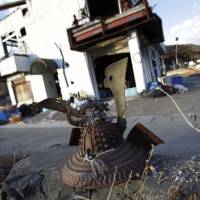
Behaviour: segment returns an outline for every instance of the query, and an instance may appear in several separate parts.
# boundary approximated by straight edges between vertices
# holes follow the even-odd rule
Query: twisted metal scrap
[[[136,174],[141,174],[146,166],[146,161],[149,156],[149,152],[153,146],[164,142],[160,139],[142,125],[139,124],[131,130],[126,142],[123,138],[123,134],[126,128],[126,115],[125,96],[124,92],[125,88],[125,80],[127,61],[127,57],[109,66],[105,72],[106,77],[104,83],[105,87],[110,88],[114,96],[117,109],[117,121],[113,122],[110,120],[106,113],[109,109],[106,103],[95,100],[88,99],[85,104],[82,105],[80,109],[73,108],[70,101],[57,100],[53,99],[45,100],[39,104],[41,106],[45,106],[45,108],[53,108],[59,111],[66,113],[69,123],[75,126],[82,127],[81,129],[73,128],[69,144],[72,145],[78,145],[79,143],[80,150],[68,160],[66,162],[62,174],[63,182],[68,185],[75,188],[80,188],[91,189],[111,186],[115,175],[115,185],[127,181],[129,177],[130,173]],[[116,174],[114,174],[116,167],[118,169]]]
[[[38,107],[40,108],[44,108],[58,111],[66,114],[67,119],[70,124],[77,127],[83,127],[83,124],[86,123],[89,117],[87,113],[88,113],[88,111],[92,112],[94,115],[94,116],[103,118],[103,114],[105,116],[104,112],[107,111],[109,111],[108,104],[105,103],[105,102],[89,99],[85,99],[88,100],[86,104],[82,106],[80,110],[78,110],[72,107],[71,104],[72,103],[69,99],[68,101],[60,99],[52,98],[48,98],[38,103]]]

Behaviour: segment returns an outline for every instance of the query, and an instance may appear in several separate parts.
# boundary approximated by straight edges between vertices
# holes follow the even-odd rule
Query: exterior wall
[[[47,98],[54,98],[58,97],[58,93],[57,92],[54,78],[52,74],[45,74],[41,75],[29,75],[27,76],[27,80],[29,80],[31,85],[32,92],[33,94],[34,102],[38,102],[43,100]]]
[[[161,69],[162,67],[160,53],[154,48],[156,47],[150,46],[149,49],[151,51],[150,54],[150,58],[155,60],[156,61],[156,65],[157,77],[161,77]],[[154,52],[155,56],[155,58],[152,54],[152,50]]]
[[[16,9],[14,12],[4,19],[0,21],[0,36],[2,36],[7,35],[5,34],[13,32],[17,33],[19,40],[20,30],[23,26],[24,28],[25,23],[26,23],[22,15],[22,13],[21,8]],[[0,58],[4,57],[4,53],[2,44],[0,44]],[[1,40],[1,37],[0,38]]]
[[[14,56],[11,56],[0,62],[0,75],[3,76],[7,75],[12,74],[18,71],[21,72],[28,72],[29,70],[29,64],[30,62],[28,57],[19,55],[20,56],[16,55],[12,55]]]
[[[70,90],[68,86],[67,88],[67,84],[64,77],[63,72],[63,68],[62,70],[61,68],[57,70],[59,82],[60,87],[61,91],[61,93],[64,99],[67,99],[70,95]],[[67,69],[65,69],[66,75],[67,73]],[[67,80],[68,82],[69,85],[69,80]]]
[[[53,76],[53,74],[43,74],[44,83],[48,99],[49,98],[54,98],[58,97],[58,94],[56,89],[55,80]]]
[[[11,14],[9,14],[9,16],[0,21],[1,28],[0,31],[0,35],[4,35],[6,30],[7,31],[19,30],[20,26],[23,26],[25,24],[24,21],[21,10],[20,8],[18,9]],[[18,20],[16,24],[16,19]]]
[[[144,68],[145,79],[146,83],[148,83],[152,81],[158,80],[159,77],[161,77],[162,66],[161,59],[161,51],[165,52],[164,51],[162,44],[150,45],[148,45],[148,41],[143,35],[139,35],[140,43],[140,48],[142,56],[142,60]],[[155,67],[156,72],[155,74],[153,63],[155,63],[156,66]],[[154,60],[155,62],[153,62]]]
[[[13,56],[11,57],[10,57],[6,59],[1,62],[0,63],[0,75],[3,76],[11,74],[16,72],[17,71],[17,67],[16,65],[14,56]]]
[[[61,92],[64,99],[68,99],[71,92],[72,93],[76,93],[83,90],[89,95],[94,96],[94,91],[93,86],[91,80],[90,74],[87,63],[85,55],[81,53],[73,52],[72,55],[69,51],[65,59],[65,60],[68,64],[68,67],[65,67],[65,72],[69,86],[68,88],[64,78],[63,69],[61,68],[57,69],[59,81],[61,89]],[[61,60],[57,62],[59,66],[62,66],[62,62]]]
[[[28,75],[27,78],[28,81],[29,79],[31,86],[32,92],[34,100],[34,102],[37,102],[42,101],[42,100],[47,98],[48,97],[44,82],[43,76],[41,75]]]
[[[25,72],[29,72],[29,64],[30,62],[29,57],[20,55],[14,55],[15,58],[15,62],[17,67],[17,71]]]
[[[140,44],[138,35],[136,31],[132,33],[131,32],[128,43],[130,52],[133,69],[135,77],[135,79],[137,90],[138,93],[142,92],[145,88],[146,90],[146,83],[144,71],[144,65],[142,61],[142,54],[140,48]]]
[[[140,36],[140,47],[142,59],[142,63],[144,67],[144,71],[145,81],[146,83],[150,82],[154,80],[154,78],[151,62],[151,58],[149,53],[149,49],[148,42],[145,38],[141,39],[142,37]]]
[[[57,97],[57,93],[53,77],[52,75],[45,74],[47,75],[28,75],[24,77],[26,77],[26,81],[29,81],[30,83],[31,88],[33,96],[33,99],[25,102],[21,102],[20,104],[24,103],[28,103],[37,102],[41,101],[47,98],[50,98]],[[10,97],[11,101],[13,105],[17,104],[16,98],[14,92],[14,90],[12,86],[12,81],[14,81],[14,80],[22,77],[21,73],[17,75],[13,75],[8,78],[7,79],[7,84]]]
[[[1,59],[4,55],[4,52],[2,43],[0,41],[0,57]]]
[[[161,77],[161,69],[162,67],[160,53],[154,46],[150,46],[149,47],[148,42],[144,37],[144,36],[135,31],[131,33],[131,35],[129,39],[129,47],[132,61],[133,69],[135,76],[137,91],[139,93],[146,89],[147,83],[152,82],[150,81],[158,80],[159,77]]]
[[[30,14],[31,18],[30,22],[26,25],[27,31],[27,42],[30,47],[32,53],[37,55],[38,57],[45,58],[56,59],[59,66],[62,67],[62,59],[59,50],[54,43],[56,43],[60,46],[63,52],[65,59],[69,66],[65,69],[69,84],[67,88],[64,79],[64,75],[62,74],[62,70],[58,70],[60,86],[61,88],[63,98],[66,99],[69,97],[69,93],[77,92],[83,90],[89,94],[94,95],[94,92],[89,73],[87,64],[86,59],[84,54],[73,51],[70,50],[66,30],[66,28],[71,27],[73,14],[77,14],[78,10],[78,5],[77,1],[72,1],[68,0],[64,1],[60,0],[56,1],[50,1],[46,0],[42,1],[38,0],[34,0],[32,5]]]
[[[89,69],[91,79],[94,90],[95,96],[98,100],[100,97],[98,87],[94,68],[95,67],[93,61],[92,62],[92,57],[90,53],[86,53],[87,61]]]
[[[12,56],[7,58],[0,62],[0,75],[3,76],[7,75],[12,74],[18,71],[23,72],[28,72],[29,70],[29,62],[30,62],[28,58],[29,57],[18,55],[20,56],[16,55],[14,55]]]
[[[64,0],[56,0],[58,1],[50,0],[42,0],[44,1],[36,0],[32,0],[28,7],[29,7],[29,12],[24,18],[21,13],[21,9],[19,9],[0,23],[1,30],[0,35],[2,35],[11,30],[15,30],[18,34],[22,27],[25,27],[27,35],[20,39],[24,41],[26,47],[26,51],[30,56],[30,61],[36,57],[38,57],[57,60],[56,61],[61,68],[62,66],[62,58],[60,54],[59,50],[56,46],[55,43],[59,45],[62,49],[65,58],[65,62],[69,63],[69,67],[65,69],[67,76],[69,80],[69,87],[64,86],[67,85],[63,81],[63,76],[60,69],[59,76],[59,80],[63,98],[67,99],[69,97],[69,93],[85,90],[89,95],[94,95],[94,91],[90,77],[88,69],[87,61],[84,53],[80,53],[70,50],[66,30],[67,28],[72,26],[73,14],[78,14],[79,5],[77,1]],[[16,23],[16,18],[19,19],[19,23]],[[71,84],[72,81],[75,84]]]

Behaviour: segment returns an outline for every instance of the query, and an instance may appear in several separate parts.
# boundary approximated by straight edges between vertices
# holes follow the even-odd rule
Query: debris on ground
[[[159,82],[155,81],[147,84],[147,89],[142,91],[139,95],[142,98],[156,98],[166,96],[163,92],[158,89],[158,87],[159,87],[167,93],[170,94],[181,93],[189,91],[188,88],[187,88],[181,84],[172,84],[174,85],[168,84],[163,84]]]
[[[45,197],[45,193],[43,189],[42,183],[44,176],[42,173],[38,172],[40,173],[33,173],[29,175],[18,175],[7,179],[4,184],[3,191],[1,195],[2,200],[7,200],[8,197],[11,198],[18,200],[16,199],[29,199],[35,196],[38,191],[39,193]]]
[[[0,125],[4,125],[8,123],[16,123],[20,122],[25,119],[29,117],[32,117],[41,112],[42,112],[42,110],[38,105],[37,103],[33,103],[31,104],[23,104],[18,107],[17,106],[17,105],[5,107],[2,107],[0,111]]]
[[[36,104],[38,103],[33,103],[31,104],[23,104],[19,107],[19,111],[21,112],[23,118],[28,117],[32,117],[41,112],[42,112],[42,109]]]
[[[0,160],[0,183],[2,183],[5,179],[9,173],[12,168],[14,164],[14,160],[12,157],[11,159],[6,157],[5,159],[5,157],[1,157]]]
[[[156,88],[158,87],[158,86],[162,88],[163,90],[169,94],[173,94],[179,91],[172,86],[168,85],[164,85],[160,83],[156,82],[152,82],[151,84],[150,82],[147,88],[147,89],[142,91],[139,96],[142,98],[156,98],[165,96],[167,95],[163,93],[163,92]]]
[[[141,174],[146,166],[146,161],[150,155],[151,149],[160,144],[165,143],[153,133],[141,124],[137,124],[130,132],[126,140],[123,140],[123,135],[127,127],[124,85],[128,59],[124,58],[108,66],[105,71],[104,87],[108,88],[112,91],[116,104],[117,116],[111,119],[109,115],[107,114],[109,110],[108,105],[105,101],[101,101],[93,98],[82,99],[77,97],[72,96],[68,101],[64,101],[61,99],[48,99],[44,100],[38,104],[43,108],[50,109],[66,113],[66,118],[69,124],[79,129],[74,133],[75,140],[71,134],[70,143],[74,145],[73,141],[79,142],[79,150],[71,158],[67,160],[63,168],[62,174],[63,182],[67,185],[75,189],[83,189],[92,190],[104,187],[110,187],[113,182],[113,178],[115,178],[114,186],[115,185],[126,182],[128,180],[130,172]]]
[[[176,84],[172,86],[180,92],[183,93],[184,92],[188,92],[189,91],[188,88],[187,88],[181,84]]]
[[[19,109],[18,110],[17,106],[10,106],[8,107],[4,107],[4,108],[0,110],[0,124],[4,125],[5,124],[11,122],[9,123],[13,123],[21,121],[21,113]]]
[[[197,183],[200,181],[200,177],[196,175],[200,173],[200,156],[194,156],[188,160],[180,160],[175,157],[164,157],[161,155],[153,155],[148,167],[148,172],[142,181],[139,178],[134,180],[131,179],[125,183],[113,187],[113,188],[110,200],[124,200],[126,199],[135,200],[142,196],[143,200],[188,200],[195,196],[198,200],[200,197],[200,189]],[[8,191],[11,186],[7,184],[7,180],[15,180],[15,186],[22,188],[26,185],[27,187],[31,188],[33,196],[30,198],[33,200],[56,200],[60,199],[71,200],[73,199],[73,190],[65,185],[63,184],[61,175],[62,167],[66,159],[71,157],[71,156],[77,149],[77,147],[68,147],[59,145],[48,148],[48,150],[32,155],[16,163],[5,182],[2,185],[0,196],[1,200],[2,193]],[[111,188],[110,188],[99,189],[95,190],[92,195],[92,200],[106,200]],[[30,181],[33,177],[36,182],[42,183],[42,190],[38,190],[40,188],[30,187]],[[88,193],[83,191],[79,195],[87,197]],[[20,184],[22,180],[26,182]],[[183,183],[181,178],[185,179]],[[42,176],[40,178],[39,171]],[[21,189],[17,190],[21,192]],[[13,177],[18,177],[17,179]]]

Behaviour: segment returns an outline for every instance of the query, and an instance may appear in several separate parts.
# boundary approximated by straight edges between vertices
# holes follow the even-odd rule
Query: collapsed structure
[[[46,98],[52,98],[61,96],[65,99],[69,99],[70,93],[76,93],[93,96],[97,98],[107,98],[110,94],[109,90],[103,87],[104,71],[107,66],[123,58],[128,57],[128,64],[126,76],[126,96],[131,96],[141,92],[145,89],[148,82],[155,80],[162,74],[162,67],[161,56],[164,49],[162,43],[164,39],[161,19],[154,13],[146,0],[135,1],[123,0],[96,1],[88,0],[82,1],[78,0],[72,2],[68,0],[46,1],[32,0],[26,2],[26,4],[19,7],[0,21],[0,76],[6,80],[12,104],[19,104],[36,101],[38,102]]]

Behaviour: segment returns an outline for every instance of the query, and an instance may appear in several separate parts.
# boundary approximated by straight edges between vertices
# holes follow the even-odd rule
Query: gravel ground
[[[142,200],[185,200],[200,199],[199,193],[200,191],[199,185],[200,177],[199,175],[200,171],[200,156],[191,157],[191,159],[179,161],[176,157],[165,157],[158,155],[153,155],[151,161],[143,179],[134,180],[130,180],[126,183],[114,187],[111,193],[110,200]],[[30,156],[22,160],[15,165],[7,179],[19,176],[34,177],[34,181],[38,177],[42,176],[42,184],[40,189],[38,188],[31,193],[31,200],[57,200],[61,199],[66,200],[70,200],[74,199],[74,195],[73,190],[62,183],[61,176],[62,167],[64,163],[77,149],[77,148],[58,145],[50,148],[40,153],[33,154]],[[92,200],[106,200],[111,188],[106,188],[104,189],[100,189],[93,191]],[[2,187],[2,191],[11,194],[8,185],[5,181]],[[88,197],[88,192],[79,191],[76,195]],[[20,192],[24,186],[19,183],[16,186]]]

